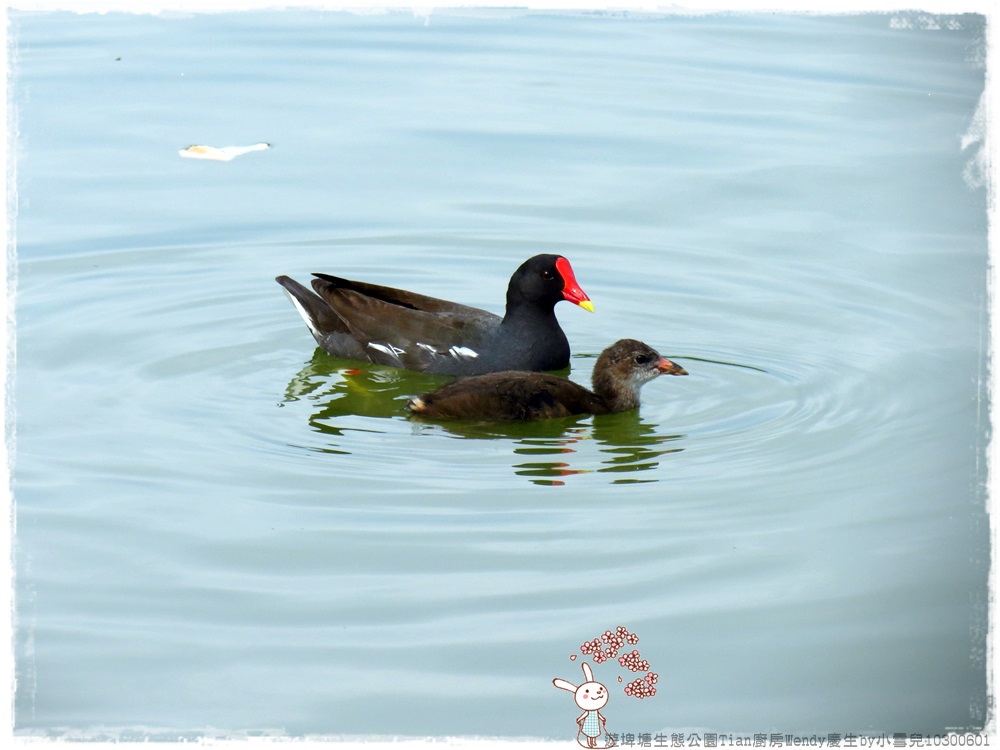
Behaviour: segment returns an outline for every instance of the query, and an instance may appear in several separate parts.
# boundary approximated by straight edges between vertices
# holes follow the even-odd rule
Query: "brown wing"
[[[604,410],[599,401],[591,392],[571,381],[547,373],[500,372],[460,380],[411,402],[411,407],[417,413],[436,418],[453,419],[527,420],[547,419]]]
[[[333,307],[340,291],[352,291],[369,298],[402,308],[435,313],[451,313],[470,316],[485,315],[492,316],[492,314],[480,309],[425,295],[418,294],[410,291],[363,282],[350,280],[322,273],[314,273],[313,288]]]
[[[401,290],[323,275],[313,281],[313,287],[341,320],[372,362],[417,370],[448,371],[449,366],[478,358],[480,349],[497,332],[501,317],[483,310]]]

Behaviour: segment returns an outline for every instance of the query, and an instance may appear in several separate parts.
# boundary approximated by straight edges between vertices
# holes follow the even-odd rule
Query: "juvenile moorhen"
[[[571,381],[548,373],[514,372],[499,372],[460,379],[433,392],[411,400],[408,407],[416,414],[433,418],[454,419],[535,420],[589,413],[600,414],[621,412],[639,407],[639,391],[644,384],[662,374],[688,375],[682,367],[660,355],[645,343],[632,339],[622,339],[603,351],[595,364],[592,377],[593,392]]]
[[[568,259],[548,254],[531,257],[518,268],[509,281],[504,318],[484,310],[406,291],[317,273],[311,283],[316,294],[287,276],[278,276],[275,280],[285,288],[321,349],[335,356],[432,373],[471,375],[507,370],[541,371],[562,369],[569,365],[570,346],[554,314],[554,305],[564,298],[591,312],[594,306],[578,284]]]

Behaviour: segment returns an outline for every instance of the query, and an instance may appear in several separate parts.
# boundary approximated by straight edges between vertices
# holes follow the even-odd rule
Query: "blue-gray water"
[[[987,198],[980,172],[976,114],[985,79],[984,19],[970,15],[672,15],[558,14],[488,11],[369,15],[297,11],[164,16],[11,13],[11,51],[17,199],[12,409],[15,593],[15,732],[21,735],[163,739],[254,734],[536,737],[571,741],[578,709],[551,678],[580,679],[581,643],[624,624],[659,677],[656,696],[638,701],[621,690],[634,675],[612,661],[594,667],[613,695],[604,711],[611,733],[932,733],[982,727],[990,701],[986,678],[989,531],[986,501],[988,418]],[[272,277],[326,271],[500,310],[509,273],[537,251],[566,254],[598,312],[557,308],[574,350],[571,378],[587,383],[595,354],[620,336],[644,339],[691,371],[647,385],[640,413],[508,427],[420,424],[403,416],[404,400],[440,379],[336,360],[315,351],[310,335]],[[189,144],[245,145],[273,144],[225,163],[179,157]]]

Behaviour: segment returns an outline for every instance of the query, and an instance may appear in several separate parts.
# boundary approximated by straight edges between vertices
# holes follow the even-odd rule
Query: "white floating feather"
[[[236,157],[247,153],[268,150],[271,146],[267,143],[258,143],[248,146],[236,146],[218,147],[203,145],[193,145],[179,151],[180,156],[185,158],[223,161],[230,161]]]

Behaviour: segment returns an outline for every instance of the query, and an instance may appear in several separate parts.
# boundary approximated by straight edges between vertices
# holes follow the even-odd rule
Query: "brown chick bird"
[[[409,407],[413,413],[423,416],[442,419],[534,420],[590,413],[597,414],[615,413],[637,408],[640,402],[639,391],[644,384],[662,374],[688,375],[684,368],[665,358],[645,343],[632,339],[622,339],[603,351],[594,366],[592,377],[593,392],[565,378],[546,373],[507,371],[464,378],[410,401]]]

